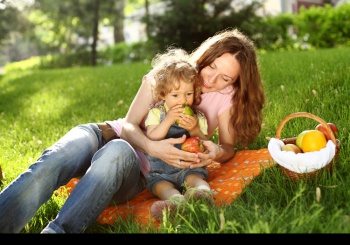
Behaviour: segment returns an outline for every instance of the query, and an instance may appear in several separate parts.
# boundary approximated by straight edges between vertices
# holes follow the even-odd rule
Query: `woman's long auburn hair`
[[[226,53],[230,53],[236,58],[240,65],[240,74],[238,78],[232,85],[234,92],[232,99],[233,106],[231,109],[231,114],[229,130],[232,130],[235,138],[235,144],[244,147],[253,142],[260,132],[262,127],[263,116],[262,111],[265,101],[265,97],[255,49],[253,42],[239,30],[230,28],[217,33],[203,42],[200,46],[191,53],[191,60],[196,66],[199,73],[205,67],[211,64],[217,58]]]

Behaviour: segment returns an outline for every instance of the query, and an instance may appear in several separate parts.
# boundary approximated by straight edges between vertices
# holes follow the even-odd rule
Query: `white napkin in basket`
[[[268,149],[271,156],[275,162],[291,171],[299,173],[307,173],[315,171],[322,168],[331,162],[335,154],[336,147],[333,141],[329,140],[326,145],[326,147],[318,151],[304,153],[300,153],[296,154],[291,151],[282,151],[281,147],[285,145],[283,141],[275,138],[271,138],[268,144]]]

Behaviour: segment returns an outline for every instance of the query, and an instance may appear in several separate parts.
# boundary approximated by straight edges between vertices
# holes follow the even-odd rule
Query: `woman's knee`
[[[133,149],[130,144],[123,140],[117,139],[109,141],[103,148],[102,148],[97,152],[93,158],[93,161],[100,159],[102,160],[103,159],[104,164],[116,164],[119,166],[117,167],[122,167],[126,169],[130,169],[138,168],[138,172],[139,170],[139,166],[135,151]]]
[[[102,148],[104,148],[104,152],[108,154],[112,154],[118,157],[121,155],[134,155],[135,153],[129,143],[128,143],[124,140],[119,139],[115,139],[110,141]]]

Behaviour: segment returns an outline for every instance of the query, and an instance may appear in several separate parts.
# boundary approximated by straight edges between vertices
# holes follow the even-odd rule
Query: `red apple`
[[[292,151],[296,154],[298,153],[302,153],[302,151],[297,145],[289,143],[290,144],[284,144],[286,145],[282,146],[281,150],[284,151]]]
[[[324,133],[326,137],[326,139],[327,141],[331,139],[331,138],[328,132],[327,133],[327,129],[321,124],[318,124],[315,128],[315,129],[320,131]],[[336,125],[332,123],[327,123],[327,124],[331,129],[335,137],[336,139],[338,134],[338,129]]]
[[[338,135],[338,129],[336,125],[332,123],[327,123],[333,132],[335,137],[336,139]]]
[[[205,150],[204,148],[205,148],[200,139],[196,137],[189,137],[191,138],[187,138],[183,144],[182,142],[181,150],[182,150],[195,153],[202,152],[206,151]]]

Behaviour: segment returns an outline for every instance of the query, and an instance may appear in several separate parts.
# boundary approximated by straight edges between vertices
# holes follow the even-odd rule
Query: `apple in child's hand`
[[[282,146],[281,150],[284,151],[291,151],[295,153],[295,154],[300,153],[302,153],[302,151],[297,145],[293,144],[289,143],[291,144],[286,144],[283,146]]]
[[[331,138],[327,130],[322,124],[318,124],[315,128],[317,130],[323,132],[325,136],[327,141],[331,139]],[[327,124],[331,129],[335,137],[336,139],[338,134],[338,129],[336,125],[332,123],[328,122]]]
[[[194,114],[194,113],[190,106],[186,105],[183,107],[185,108],[185,112],[183,112],[187,115],[193,116]]]
[[[205,150],[205,148],[202,142],[199,138],[195,137],[189,137],[191,138],[187,138],[183,144],[182,142],[181,149],[182,150],[193,153],[204,152]]]
[[[182,106],[184,107],[184,114],[192,116],[194,116],[194,113],[190,106],[186,105]],[[177,121],[174,123],[179,124],[180,123],[179,120],[175,120]]]

